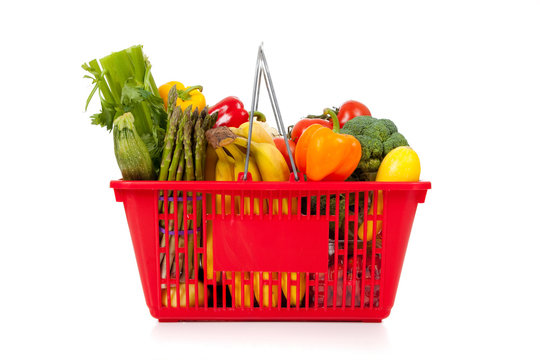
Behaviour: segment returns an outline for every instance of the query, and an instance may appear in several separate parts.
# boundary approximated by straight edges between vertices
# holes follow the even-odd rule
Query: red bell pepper
[[[238,127],[242,124],[249,121],[249,112],[244,109],[244,104],[236,97],[230,96],[225,98],[209,108],[208,113],[211,114],[218,111],[218,118],[214,127],[224,126],[231,127]],[[265,122],[265,116],[257,110],[254,114],[258,121]]]

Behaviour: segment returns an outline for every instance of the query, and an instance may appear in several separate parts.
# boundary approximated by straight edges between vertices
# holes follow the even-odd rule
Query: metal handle
[[[264,77],[265,83],[276,122],[279,131],[284,137],[287,150],[290,159],[295,179],[297,182],[299,179],[296,167],[288,141],[286,137],[286,130],[282,119],[273,84],[264,52],[262,48],[263,44],[261,43],[258,50],[255,74],[252,96],[251,110],[249,118],[249,128],[247,150],[243,180],[247,180],[250,150],[253,124],[253,114],[258,108],[260,91],[261,75]]]

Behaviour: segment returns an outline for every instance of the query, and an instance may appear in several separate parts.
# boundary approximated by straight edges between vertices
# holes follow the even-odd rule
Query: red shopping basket
[[[408,241],[418,202],[422,203],[431,184],[427,182],[393,183],[375,182],[317,182],[293,181],[287,182],[205,182],[111,181],[118,202],[123,202],[132,239],[146,302],[152,315],[161,321],[198,320],[286,320],[380,321],[388,316],[393,306]]]

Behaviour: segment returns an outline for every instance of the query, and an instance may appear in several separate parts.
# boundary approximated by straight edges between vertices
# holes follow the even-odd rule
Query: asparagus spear
[[[206,142],[205,131],[210,122],[210,118],[207,112],[207,107],[202,112],[195,125],[195,175],[196,181],[204,181],[205,177],[205,164]],[[197,200],[197,212],[196,223],[198,228],[201,228],[202,222],[202,200]],[[197,243],[199,247],[203,247],[202,240],[202,231],[197,231]],[[197,261],[201,260],[202,255],[198,255]],[[201,196],[201,193],[197,193],[197,196]]]
[[[168,98],[167,119],[167,124],[168,123],[171,117],[173,110],[175,109],[178,95],[177,91],[176,84],[171,87],[171,88],[168,94]]]
[[[193,129],[195,121],[194,115],[196,112],[198,117],[198,112],[196,109],[191,117],[186,122],[184,126],[184,153],[185,159],[184,180],[189,181],[193,181],[195,176],[194,173],[194,169],[192,147],[192,143]],[[193,251],[194,247],[192,234],[188,234],[188,260],[188,273],[183,275],[188,278],[191,278],[193,271]],[[186,195],[191,198],[186,205],[187,214],[191,214],[193,210],[193,195],[191,192]],[[186,230],[193,230],[193,221],[189,219],[185,227]]]
[[[192,115],[190,119],[185,123],[184,128],[184,137],[183,141],[184,145],[185,169],[184,180],[189,181],[193,181],[195,177],[194,174],[194,169],[193,158],[192,145],[193,129],[195,122]]]
[[[183,168],[184,155],[183,138],[183,133],[185,122],[190,115],[188,108],[187,111],[181,115],[176,136],[175,147],[168,173],[167,181],[172,181],[176,180],[178,168],[181,162],[181,167]],[[176,278],[176,250],[175,243],[181,243],[176,240],[174,235],[169,235],[169,250],[170,266],[169,270],[172,278]],[[183,208],[182,203],[177,204],[177,221],[179,232],[182,228],[183,216]],[[169,201],[169,212],[170,214],[174,213],[174,203]],[[174,231],[174,220],[169,220],[169,231]],[[180,254],[179,259],[180,270],[183,263],[183,254]],[[166,270],[164,265],[162,265],[162,272],[164,275]],[[169,196],[173,196],[173,191],[169,192]],[[181,234],[178,238],[182,238]]]
[[[164,147],[158,180],[163,181],[167,180],[169,167],[172,157],[178,123],[181,113],[181,108],[172,106],[169,106],[169,111],[172,107],[168,121],[167,129],[164,141]],[[163,279],[166,273],[165,256],[162,252],[160,255],[161,273]],[[168,235],[168,231],[166,231],[162,236],[160,243],[160,247],[164,247],[166,244],[166,240]],[[161,213],[163,210],[163,205],[164,201],[159,201],[158,207]],[[169,224],[165,225],[163,221],[160,221],[160,226],[166,229],[169,229]],[[161,196],[165,196],[163,192],[159,192]],[[171,94],[169,93],[170,97],[175,98]],[[176,104],[174,102],[169,104]],[[168,260],[172,263],[171,259]]]
[[[202,150],[204,135],[203,124],[203,119],[200,117],[196,120],[194,132],[195,148],[195,178],[198,182],[204,180],[202,161],[202,155],[204,151]]]
[[[208,117],[208,106],[207,106],[201,111],[200,116],[203,120],[204,121],[206,117],[207,115]]]
[[[178,122],[181,114],[181,107],[175,107],[172,113],[165,137],[163,154],[161,163],[159,176],[158,181],[165,181],[168,177],[168,172],[172,157],[175,140],[175,136],[177,131]]]
[[[184,132],[184,127],[187,120],[190,119],[191,113],[191,105],[185,109],[179,124],[176,136],[176,144],[167,179],[170,181],[175,180],[179,181],[182,180],[181,174],[183,173],[184,163],[184,146],[183,142]],[[176,262],[174,241],[174,236],[169,236],[169,255],[170,260],[169,265],[169,271],[172,278],[176,277]],[[178,228],[181,232],[183,220],[183,206],[181,202],[177,208],[178,211],[177,216]],[[161,267],[161,275],[164,279],[167,271],[166,265],[163,260],[164,258],[164,253],[160,259]],[[184,254],[180,254],[178,260],[181,275],[183,267]],[[184,237],[179,235],[178,240],[180,248],[184,246]],[[160,245],[165,247],[167,234],[164,234]],[[172,219],[169,223],[169,231],[174,230],[174,222]],[[174,204],[169,202],[169,213],[174,212]],[[177,196],[182,197],[181,193]],[[176,170],[173,169],[176,165]]]
[[[180,135],[179,142],[181,150],[181,156],[179,153],[179,162],[176,173],[176,181],[180,181],[183,180],[183,177],[185,165],[184,142],[183,144],[184,134],[184,128],[187,122],[191,117],[191,110],[192,106],[190,104],[185,110],[184,116],[182,120],[182,127],[178,129],[178,134]]]
[[[176,135],[176,139],[174,152],[170,166],[168,172],[168,176],[167,180],[172,181],[177,180],[177,171],[180,165],[182,159],[182,163],[184,159],[184,155],[183,153],[184,149],[183,144],[183,132],[185,123],[187,119],[186,114],[182,114],[181,119],[179,123]],[[183,163],[182,167],[183,169]]]

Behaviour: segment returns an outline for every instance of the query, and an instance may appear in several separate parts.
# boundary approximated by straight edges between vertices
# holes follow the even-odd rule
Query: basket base
[[[160,313],[153,315],[160,322],[184,322],[203,321],[214,322],[233,321],[238,322],[242,321],[272,322],[270,321],[287,322],[354,322],[381,323],[383,319],[387,318],[390,313],[390,309],[284,309],[264,309],[260,311],[251,309],[192,309],[188,310],[172,309],[161,309]]]

